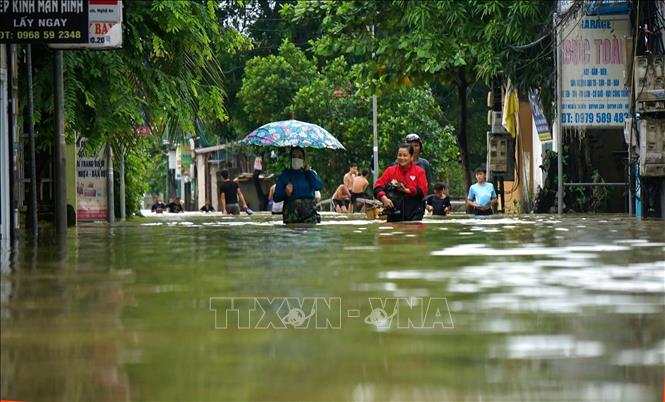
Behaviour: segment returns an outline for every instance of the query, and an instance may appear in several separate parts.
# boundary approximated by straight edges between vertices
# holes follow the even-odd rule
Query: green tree
[[[148,170],[130,165],[140,159],[134,158],[148,140],[134,137],[134,127],[148,123],[157,137],[163,135],[172,143],[179,143],[187,136],[196,134],[195,122],[226,121],[225,96],[221,67],[217,62],[216,55],[229,49],[237,49],[245,40],[237,31],[219,26],[216,14],[218,3],[211,0],[201,1],[133,1],[124,3],[123,48],[118,50],[96,51],[77,50],[65,52],[65,124],[69,142],[73,142],[76,136],[85,136],[90,147],[111,143],[118,153],[122,145],[127,151],[128,173],[140,174]],[[53,125],[51,52],[44,47],[34,47],[35,82],[36,132],[51,132]],[[44,146],[50,142],[50,137],[40,136]],[[128,180],[128,186],[143,182]],[[161,143],[161,138],[155,138],[156,143]]]
[[[248,122],[254,126],[259,126],[275,120],[284,120],[289,118],[289,112],[288,108],[298,90],[312,81],[316,73],[316,65],[313,61],[308,59],[304,53],[286,39],[281,46],[277,55],[259,56],[253,58],[248,61],[245,70],[242,86],[238,94],[243,104],[243,108],[248,118]]]
[[[467,185],[471,182],[467,140],[467,101],[469,85],[478,79],[487,82],[501,71],[513,77],[518,87],[542,84],[545,71],[540,63],[533,63],[533,56],[548,57],[551,52],[540,54],[549,45],[544,42],[524,50],[514,48],[508,45],[528,43],[548,25],[554,5],[554,1],[526,0],[507,2],[499,0],[475,1],[444,0],[440,1],[413,1],[397,0],[376,2],[356,1],[332,2],[314,2],[300,0],[295,7],[286,7],[284,12],[296,21],[314,14],[322,17],[324,34],[314,43],[318,54],[328,57],[342,53],[362,62],[362,76],[364,81],[370,83],[372,90],[378,92],[397,85],[438,82],[457,87],[460,112],[456,132]]]
[[[291,109],[302,119],[325,127],[345,145],[347,152],[315,151],[309,153],[309,158],[325,182],[324,194],[331,194],[341,182],[350,162],[358,163],[360,167],[370,168],[372,152],[372,135],[371,104],[370,99],[358,94],[357,78],[343,57],[339,57],[328,63],[311,83],[301,88],[296,95]],[[441,126],[442,112],[428,87],[403,87],[384,92],[379,99],[381,105],[378,128],[380,135],[379,152],[381,169],[394,163],[397,147],[409,132],[416,132],[421,135],[426,145],[423,155],[432,161],[434,178],[455,184],[452,173],[458,164],[459,149],[454,140],[452,126]]]
[[[146,118],[157,132],[166,131],[173,143],[181,142],[183,134],[194,133],[196,119],[225,121],[228,117],[224,108],[224,91],[221,69],[214,56],[215,52],[240,40],[235,33],[219,29],[215,14],[216,2],[149,1],[125,3],[124,44],[123,49],[100,52],[80,51],[67,53],[67,84],[72,96],[66,104],[73,112],[68,120],[69,124],[92,129],[81,132],[88,137],[108,135],[116,139],[118,134],[131,134],[134,125],[143,123]]]
[[[255,127],[255,123],[248,123],[248,118],[243,108],[243,102],[238,96],[244,74],[244,69],[247,61],[254,57],[276,54],[283,41],[287,39],[297,47],[303,50],[309,47],[308,41],[317,37],[319,33],[320,21],[315,19],[303,19],[296,23],[282,16],[280,12],[283,5],[294,2],[292,0],[228,0],[220,3],[217,13],[220,26],[234,30],[242,34],[244,41],[242,47],[236,47],[233,52],[228,49],[219,53],[218,60],[224,71],[225,87],[227,94],[227,109],[230,119],[226,122],[221,122],[210,127],[208,131],[218,133],[219,138],[227,141],[241,138]]]

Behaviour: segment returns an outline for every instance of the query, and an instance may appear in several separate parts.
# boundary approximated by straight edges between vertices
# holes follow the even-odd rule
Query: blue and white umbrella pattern
[[[283,121],[273,122],[264,125],[251,132],[241,142],[246,144],[261,145],[270,145],[280,147],[290,147],[295,146],[324,149],[345,149],[343,145],[331,134],[323,128],[315,124],[300,121],[292,119]]]

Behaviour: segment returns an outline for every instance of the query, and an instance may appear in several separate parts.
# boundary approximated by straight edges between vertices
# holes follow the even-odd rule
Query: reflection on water
[[[374,400],[645,401],[662,399],[662,382],[665,371],[665,237],[662,221],[641,221],[616,217],[547,216],[433,219],[414,224],[370,222],[360,218],[325,216],[323,224],[312,227],[286,227],[269,214],[236,218],[196,214],[143,219],[113,226],[86,224],[69,233],[67,242],[43,235],[38,245],[23,240],[11,251],[2,244],[0,285],[1,355],[0,398],[35,401],[128,400]],[[342,310],[340,329],[304,329],[286,325],[284,329],[215,329],[215,313],[210,310],[210,298],[251,297],[339,298]],[[429,328],[404,327],[397,307],[417,312],[420,307],[403,301],[446,298],[444,315],[451,325]],[[312,317],[312,311],[303,308],[286,318],[290,324]]]

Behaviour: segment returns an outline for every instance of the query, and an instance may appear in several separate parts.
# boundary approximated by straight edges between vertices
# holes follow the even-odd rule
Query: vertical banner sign
[[[0,0],[0,43],[88,43],[88,0]]]
[[[178,145],[176,148],[175,157],[175,179],[177,180],[181,180],[182,178],[182,145]]]
[[[80,151],[77,163],[77,221],[102,220],[106,220],[108,216],[107,183],[106,157],[103,149],[93,156],[85,156]]]
[[[544,142],[553,140],[551,134],[547,120],[543,113],[543,108],[541,103],[539,97],[538,91],[532,89],[528,91],[528,96],[530,104],[530,107],[532,114],[536,127],[540,141]]]
[[[192,151],[191,146],[186,142],[182,147],[181,163],[182,175],[185,176],[190,176],[190,172],[192,163]]]
[[[594,128],[623,127],[623,123],[629,112],[629,89],[626,85],[626,52],[625,37],[630,35],[630,23],[626,15],[614,16],[583,16],[577,19],[571,19],[561,30],[562,82],[561,95],[562,127],[581,127]]]

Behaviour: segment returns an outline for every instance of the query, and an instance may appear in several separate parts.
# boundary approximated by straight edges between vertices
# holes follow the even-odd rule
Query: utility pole
[[[377,115],[377,97],[375,93],[372,97],[372,114],[373,136],[373,176],[373,185],[375,185],[377,181],[379,176],[378,151],[378,138]],[[374,40],[375,32],[375,28],[373,24],[371,28],[372,32],[372,37]],[[372,52],[372,58],[376,57],[375,56],[374,49]]]
[[[9,167],[10,149],[9,136],[9,90],[8,51],[9,45],[0,44],[0,238],[1,242],[10,241],[12,229],[10,225],[10,213],[11,209],[10,194],[11,193],[9,184],[11,175]]]
[[[37,198],[36,156],[35,147],[34,116],[33,84],[32,65],[32,59],[31,44],[27,44],[27,74],[28,96],[28,114],[29,146],[30,172],[29,170],[30,184],[29,206],[30,216],[30,227],[33,238],[36,238],[38,234],[38,221]]]
[[[563,133],[561,109],[562,68],[561,60],[560,37],[560,28],[557,28],[557,15],[555,11],[553,19],[555,41],[556,63],[557,84],[556,101],[557,109],[556,113],[557,119],[556,126],[557,150],[557,212],[560,216],[563,212],[563,142]]]
[[[54,136],[54,141],[55,173],[54,177],[55,187],[55,209],[54,213],[56,228],[56,232],[60,234],[66,233],[67,225],[66,183],[66,162],[65,143],[64,120],[64,103],[63,50],[56,50],[54,61],[54,89],[56,122]]]
[[[120,210],[120,220],[125,222],[126,218],[125,187],[125,166],[124,147],[120,144],[119,167],[119,192],[120,190],[119,198],[120,206],[119,204]]]
[[[378,155],[378,139],[377,116],[377,96],[372,94],[372,109],[373,139],[373,165],[374,177],[373,184],[375,185],[378,179],[379,172]]]
[[[113,167],[113,151],[112,147],[109,142],[107,145],[107,195],[108,199],[107,206],[108,210],[107,215],[107,221],[111,224],[115,223],[114,206],[114,190]]]
[[[17,160],[16,156],[17,152],[16,135],[17,116],[15,112],[17,105],[17,89],[15,85],[16,77],[17,73],[14,69],[16,58],[16,45],[7,45],[7,67],[8,103],[7,115],[8,127],[8,146],[9,154],[8,163],[9,178],[8,182],[9,186],[8,198],[9,202],[7,208],[9,212],[9,232],[11,241],[15,239],[18,219],[18,215],[16,207],[16,179],[17,173],[16,164]]]

